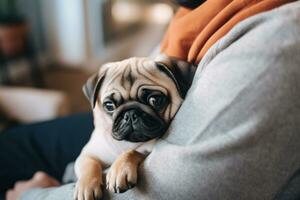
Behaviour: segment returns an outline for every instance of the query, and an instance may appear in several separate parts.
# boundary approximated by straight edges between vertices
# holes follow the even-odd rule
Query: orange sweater
[[[180,59],[186,60],[194,64],[198,64],[209,48],[232,29],[236,24],[245,19],[259,13],[273,9],[287,3],[294,1],[295,0],[208,0],[200,6],[192,10],[185,8],[180,8],[171,22],[162,42],[161,52],[169,56],[176,57]]]

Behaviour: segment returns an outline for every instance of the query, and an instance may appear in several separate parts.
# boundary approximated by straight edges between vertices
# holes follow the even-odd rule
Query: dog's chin
[[[132,142],[146,142],[155,138],[158,138],[162,136],[165,132],[167,128],[166,126],[159,126],[161,127],[156,127],[156,129],[150,129],[152,128],[146,129],[135,129],[132,127],[127,127],[120,130],[116,132],[112,132],[112,137],[117,140],[120,141],[122,140]]]
[[[142,134],[141,133],[131,132],[131,133],[125,136],[122,136],[118,133],[113,133],[112,136],[115,140],[122,141],[122,140],[124,141],[135,142],[133,143],[142,142],[146,142],[152,139],[157,138],[160,136],[155,137],[154,135],[154,137],[150,137]]]

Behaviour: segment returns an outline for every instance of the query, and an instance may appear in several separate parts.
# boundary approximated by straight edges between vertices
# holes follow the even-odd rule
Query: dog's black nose
[[[131,122],[136,122],[141,112],[135,109],[127,111],[124,115],[124,120],[128,121],[127,122],[131,120]]]

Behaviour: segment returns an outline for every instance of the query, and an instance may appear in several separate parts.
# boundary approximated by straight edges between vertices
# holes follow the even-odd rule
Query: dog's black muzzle
[[[114,123],[113,124],[113,128],[112,135],[114,139],[119,140],[126,140],[132,142],[143,142],[162,136],[167,129],[167,125],[152,109],[145,105],[137,102],[130,102],[121,106],[117,110],[113,116]]]

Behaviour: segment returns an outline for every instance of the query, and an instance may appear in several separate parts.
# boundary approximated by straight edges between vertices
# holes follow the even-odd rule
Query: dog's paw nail
[[[127,185],[128,189],[133,189],[131,188],[135,187],[135,184],[130,182],[129,181]]]

